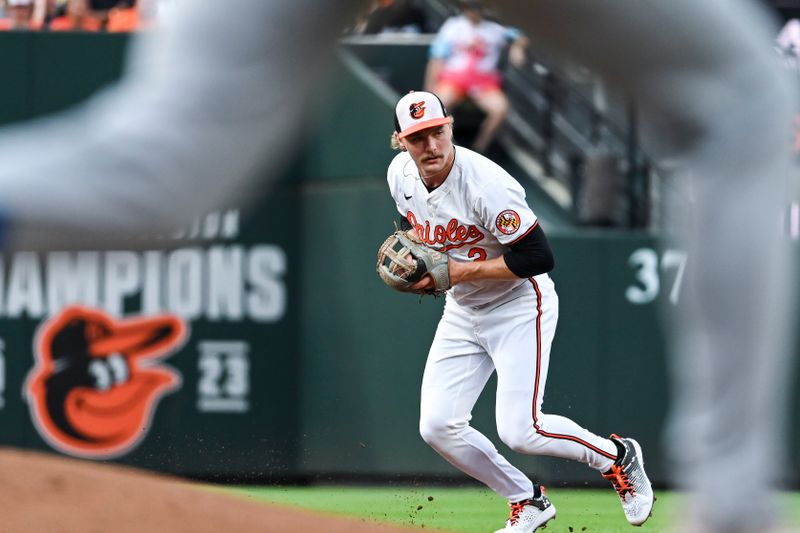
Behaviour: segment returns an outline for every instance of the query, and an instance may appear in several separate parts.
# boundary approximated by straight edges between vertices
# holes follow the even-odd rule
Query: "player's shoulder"
[[[481,187],[496,184],[500,181],[510,180],[516,181],[508,172],[499,165],[487,157],[470,149],[458,146],[457,149],[456,162],[459,166],[464,180]]]
[[[390,168],[398,165],[406,161],[411,159],[410,155],[406,150],[401,150],[395,155],[390,163]]]
[[[410,155],[406,151],[401,151],[393,158],[389,165],[387,172],[387,179],[390,184],[397,182],[406,177],[413,178],[416,168]]]

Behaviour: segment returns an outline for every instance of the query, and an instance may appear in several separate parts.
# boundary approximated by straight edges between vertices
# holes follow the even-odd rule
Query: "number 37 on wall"
[[[664,290],[669,290],[669,302],[677,305],[687,258],[686,252],[675,249],[667,249],[663,251],[660,258],[658,252],[652,248],[639,248],[628,257],[628,265],[634,272],[634,283],[628,286],[625,291],[626,299],[633,304],[642,305],[653,302],[659,295],[664,284]],[[669,278],[673,279],[670,287]]]

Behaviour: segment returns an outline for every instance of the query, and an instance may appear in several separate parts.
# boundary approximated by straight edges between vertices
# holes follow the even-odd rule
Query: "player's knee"
[[[435,449],[446,447],[448,442],[452,440],[456,435],[460,428],[467,424],[460,424],[442,417],[423,416],[420,419],[419,431],[422,438],[426,443]]]
[[[420,420],[420,434],[424,442],[435,449],[441,447],[441,443],[445,434],[444,428],[438,425],[429,422]]]
[[[512,450],[518,453],[523,453],[530,454],[536,448],[536,434],[528,428],[509,427],[503,428],[498,427],[498,435],[502,442]]]

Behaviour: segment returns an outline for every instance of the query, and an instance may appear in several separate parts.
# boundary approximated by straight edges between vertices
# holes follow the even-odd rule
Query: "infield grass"
[[[491,533],[502,526],[508,510],[504,501],[489,490],[477,488],[435,487],[366,487],[332,486],[288,487],[249,487],[228,489],[233,493],[255,500],[361,518],[371,521],[393,523],[407,526],[463,533]],[[681,494],[665,491],[656,491],[657,499],[653,516],[643,527],[633,530],[625,519],[615,492],[609,490],[591,489],[548,489],[548,494],[557,509],[557,518],[550,523],[545,531],[549,533],[593,533],[670,532],[670,519],[680,516]],[[800,524],[800,492],[786,494],[784,501],[790,524]]]

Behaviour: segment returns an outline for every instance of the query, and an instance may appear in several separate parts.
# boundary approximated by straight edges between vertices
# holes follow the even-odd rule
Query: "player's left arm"
[[[509,246],[509,250],[504,255],[484,261],[469,262],[456,260],[450,257],[448,263],[450,281],[453,286],[462,282],[494,279],[501,280],[523,279],[551,271],[554,267],[554,258],[545,234],[537,222],[532,230]],[[433,286],[433,281],[429,276],[425,276],[415,285],[413,289],[425,289]]]
[[[460,261],[450,257],[448,263],[450,285],[456,285],[463,282],[485,280],[510,280],[527,278],[550,271],[554,265],[554,259],[545,235],[535,215],[525,201],[524,191],[518,182],[498,167],[493,165],[486,168],[497,173],[491,183],[491,187],[483,187],[475,194],[468,195],[471,203],[476,206],[475,214],[481,225],[493,234],[508,250],[501,256],[483,261]],[[433,283],[429,276],[424,276],[413,289],[428,289]]]
[[[537,223],[530,232],[512,244],[504,255],[486,261],[470,262],[462,262],[450,258],[449,264],[450,278],[453,285],[461,282],[488,279],[508,280],[522,278],[527,278],[551,271],[554,266],[554,258],[548,242],[544,232]]]
[[[492,186],[484,186],[474,197],[475,213],[482,225],[509,249],[501,256],[484,261],[462,262],[451,259],[449,265],[452,285],[466,281],[523,279],[550,271],[554,265],[553,256],[543,230],[539,225],[537,218],[526,202],[524,190],[511,176],[498,167],[491,166],[487,168],[496,174],[490,182]]]

